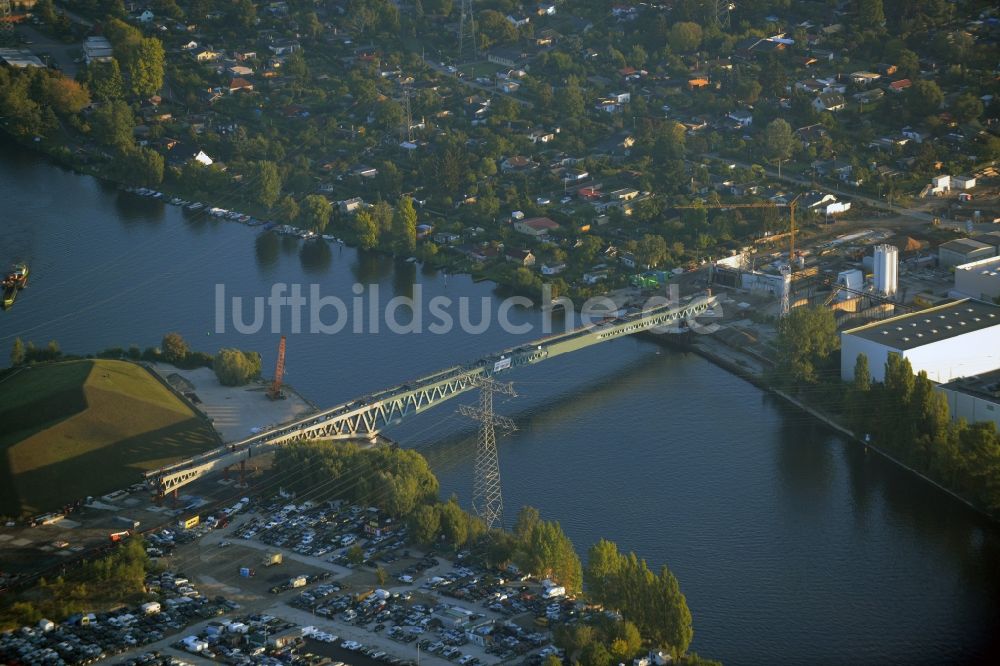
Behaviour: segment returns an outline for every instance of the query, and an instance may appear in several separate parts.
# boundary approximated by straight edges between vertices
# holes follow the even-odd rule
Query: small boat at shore
[[[29,270],[27,264],[22,263],[14,265],[14,270],[4,278],[0,287],[2,287],[2,307],[5,309],[11,307],[15,302],[18,292],[26,287],[29,274]]]
[[[193,212],[200,210],[204,208],[204,204],[200,202],[193,202],[184,207],[188,210]]]

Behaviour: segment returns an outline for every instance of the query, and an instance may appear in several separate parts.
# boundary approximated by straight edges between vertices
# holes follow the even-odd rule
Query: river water
[[[730,663],[927,663],[983,661],[999,647],[994,634],[1000,626],[1000,529],[963,506],[844,440],[811,419],[695,355],[666,350],[644,339],[621,339],[511,373],[519,397],[498,399],[497,410],[515,420],[520,430],[499,440],[507,523],[525,503],[560,521],[581,552],[602,536],[676,573],[695,618],[694,651]],[[425,301],[435,296],[473,298],[472,319],[478,321],[481,298],[495,310],[498,296],[493,286],[333,245],[278,238],[232,222],[190,218],[174,207],[118,192],[115,188],[59,168],[5,141],[0,147],[0,262],[30,261],[32,282],[12,310],[0,314],[0,349],[8,350],[15,335],[42,345],[53,338],[68,352],[86,353],[112,346],[156,346],[164,332],[175,330],[204,352],[231,345],[262,352],[265,369],[273,368],[279,332],[239,333],[227,319],[224,333],[216,325],[216,288],[222,284],[228,296],[267,296],[274,282],[317,284],[322,294],[352,298],[352,284],[379,285],[382,301],[420,289]],[[289,334],[286,380],[319,406],[327,406],[495,351],[539,334],[540,315],[533,309],[514,309],[509,319],[536,329],[516,336],[494,325],[482,333],[398,335],[388,331]],[[455,412],[456,401],[391,429],[387,435],[426,454],[446,494],[469,504],[476,425]]]

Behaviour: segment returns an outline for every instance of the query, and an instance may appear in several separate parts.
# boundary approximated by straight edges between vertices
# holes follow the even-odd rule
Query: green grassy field
[[[218,439],[210,426],[141,366],[122,361],[102,360],[77,360],[26,368],[0,381],[0,515],[28,515],[59,508],[66,503],[90,495],[96,496],[137,482],[141,473],[217,445]]]

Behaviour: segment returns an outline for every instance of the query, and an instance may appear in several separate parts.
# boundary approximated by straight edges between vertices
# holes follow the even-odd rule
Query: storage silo
[[[886,244],[874,247],[874,290],[877,295],[885,297],[894,296],[898,290],[898,247]]]

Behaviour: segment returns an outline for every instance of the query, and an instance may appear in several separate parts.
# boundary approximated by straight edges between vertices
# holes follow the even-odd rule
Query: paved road
[[[848,197],[853,200],[862,202],[871,207],[925,222],[933,222],[935,216],[921,210],[891,205],[886,201],[861,194],[856,190],[844,190],[826,183],[819,183],[823,188],[841,196]],[[774,179],[806,187],[814,186],[814,181],[783,174],[779,177],[776,170],[763,166],[766,176]],[[749,169],[752,165],[747,163],[709,153],[703,155],[715,159],[720,159],[740,167]]]
[[[503,92],[494,86],[480,84],[470,77],[458,77],[456,73],[450,72],[446,67],[424,55],[423,59],[426,65],[438,73],[452,78],[465,85],[465,86],[481,90],[485,92],[502,95],[526,108],[533,108],[533,103],[510,94]]]
[[[75,77],[79,65],[73,61],[81,56],[82,45],[78,43],[68,44],[44,34],[31,25],[21,24],[16,29],[18,33],[25,41],[25,47],[37,55],[47,54],[51,56],[53,62],[57,64],[63,73],[70,77]]]

